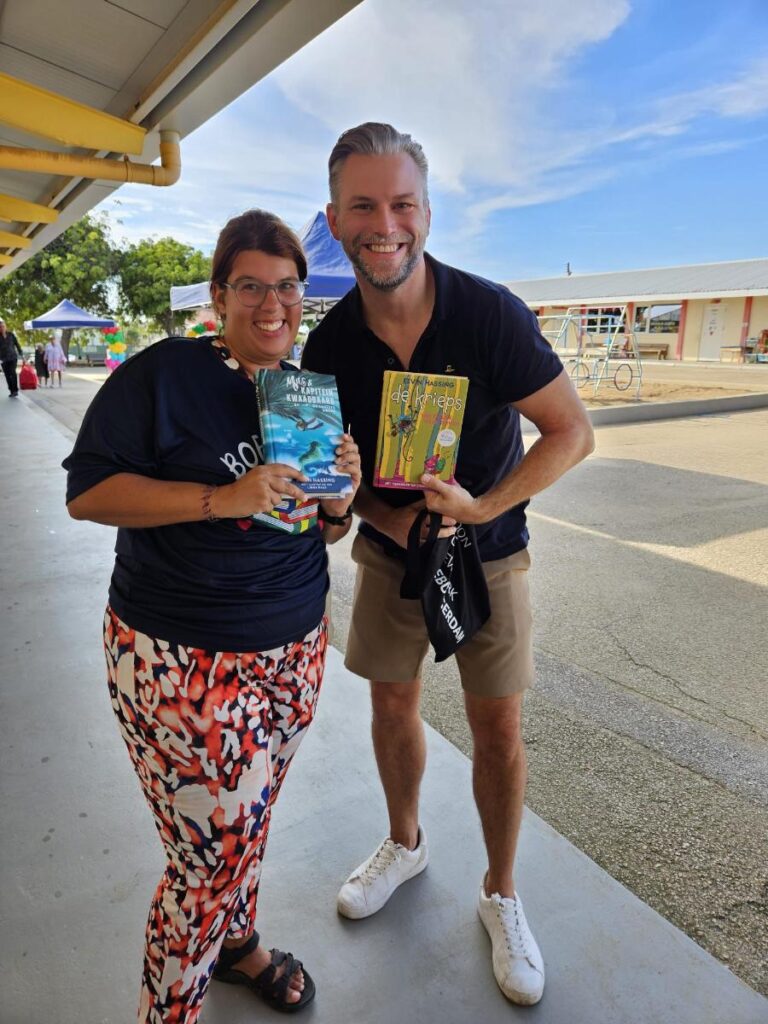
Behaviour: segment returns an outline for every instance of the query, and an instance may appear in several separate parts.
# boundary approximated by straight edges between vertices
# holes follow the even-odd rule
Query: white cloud
[[[226,219],[252,205],[274,209],[297,229],[327,200],[326,163],[331,144],[343,129],[365,120],[386,120],[416,136],[430,159],[433,205],[445,209],[453,240],[463,242],[450,256],[465,257],[491,218],[505,210],[555,202],[596,189],[630,169],[639,172],[662,160],[711,156],[739,146],[721,130],[726,120],[754,118],[768,110],[768,61],[756,59],[744,71],[724,81],[647,100],[651,85],[629,94],[590,74],[607,51],[598,47],[632,25],[630,0],[475,0],[366,0],[221,114],[182,143],[183,175],[168,202],[133,185],[120,190],[116,212],[124,223],[116,230],[128,239],[169,234],[209,251]]]
[[[473,180],[502,186],[527,183],[546,155],[551,139],[540,123],[546,116],[546,92],[563,84],[565,61],[585,48],[609,37],[629,14],[629,0],[540,0],[535,4],[490,0],[470,6],[458,0],[423,0],[418,5],[406,0],[369,0],[275,72],[274,78],[291,102],[326,125],[334,133],[364,120],[387,120],[420,139],[430,159],[433,180],[444,189],[462,193]]]

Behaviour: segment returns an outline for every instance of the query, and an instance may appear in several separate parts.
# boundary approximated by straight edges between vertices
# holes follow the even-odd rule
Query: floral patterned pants
[[[292,757],[313,717],[323,674],[327,637],[326,620],[301,641],[271,650],[247,653],[212,652],[155,639],[129,628],[108,608],[105,616],[104,637],[110,697],[135,770],[152,812],[167,858],[167,867],[151,904],[147,928],[143,979],[139,1015],[140,1024],[195,1024],[223,939],[249,936],[254,929],[259,879],[272,808]]]

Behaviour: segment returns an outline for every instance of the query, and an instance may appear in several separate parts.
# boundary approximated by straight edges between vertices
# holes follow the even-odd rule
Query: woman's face
[[[274,289],[268,290],[260,306],[250,307],[244,305],[231,287],[216,286],[215,302],[218,313],[223,316],[225,323],[223,338],[230,351],[249,372],[262,368],[277,366],[280,359],[286,355],[294,341],[301,322],[302,303],[292,306],[285,306],[280,302]],[[236,256],[227,279],[229,286],[245,281],[255,282],[265,285],[274,285],[287,280],[299,281],[299,275],[295,261],[289,258],[273,256],[258,250],[243,250]]]

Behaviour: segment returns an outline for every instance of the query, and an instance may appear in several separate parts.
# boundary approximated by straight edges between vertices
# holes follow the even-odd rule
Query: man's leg
[[[16,374],[16,366],[17,364],[15,360],[6,360],[2,362],[2,367],[10,395],[15,394],[18,390],[18,384]]]
[[[369,858],[355,869],[341,888],[337,900],[337,908],[343,916],[354,919],[367,917],[381,909],[399,886],[425,869],[428,862],[427,840],[419,824],[419,792],[426,759],[426,748],[423,723],[419,711],[421,681],[418,677],[408,682],[371,681],[372,707],[372,731],[374,750],[387,804],[390,824],[390,833]]]
[[[419,602],[400,599],[403,564],[385,555],[379,545],[358,534],[352,546],[352,558],[358,565],[355,596],[345,658],[346,668],[371,681],[373,747],[388,808],[390,832],[370,857],[354,870],[338,893],[337,906],[340,914],[353,919],[368,917],[382,908],[399,885],[423,871],[429,859],[426,838],[418,823],[419,791],[425,765],[424,727],[420,717],[421,666],[429,644]]]
[[[380,777],[385,794],[390,822],[390,838],[395,843],[414,851],[418,843],[419,819],[418,813],[420,785],[426,763],[426,748],[423,723],[420,714],[421,679],[415,679],[408,683],[371,681],[373,745]]]
[[[473,768],[473,786],[475,799],[481,821],[488,856],[487,893],[498,893],[503,897],[514,897],[513,866],[522,815],[527,772],[526,754],[521,729],[522,693],[500,698],[482,697],[465,692],[465,705],[474,743]]]

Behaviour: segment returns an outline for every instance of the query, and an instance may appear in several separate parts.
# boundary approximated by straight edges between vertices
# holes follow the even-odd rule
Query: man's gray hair
[[[428,162],[421,145],[408,134],[400,133],[392,126],[385,123],[367,122],[342,133],[329,156],[329,188],[332,203],[336,204],[338,199],[338,180],[341,169],[347,158],[352,154],[369,155],[385,155],[406,153],[414,160],[421,174],[423,182],[423,197],[425,206],[428,202]]]

